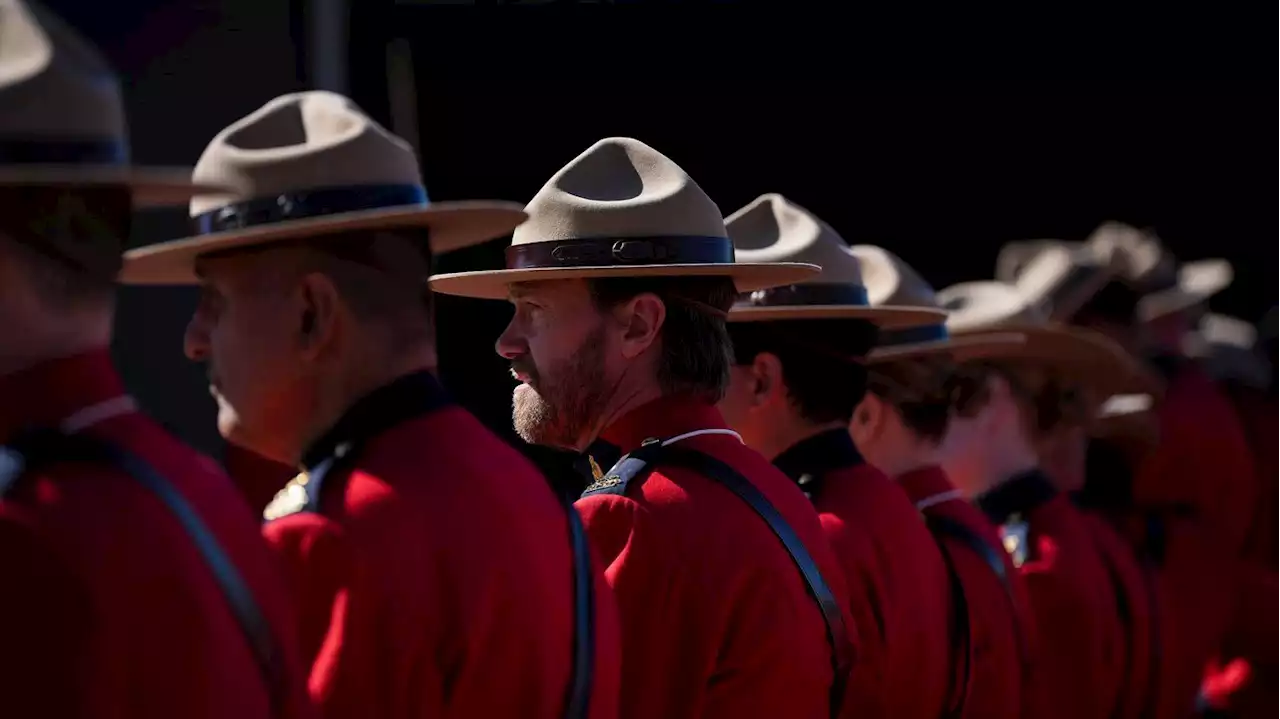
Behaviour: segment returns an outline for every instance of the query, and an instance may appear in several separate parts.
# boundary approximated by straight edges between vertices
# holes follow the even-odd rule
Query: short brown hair
[[[722,313],[730,308],[737,294],[733,281],[728,278],[647,277],[643,278],[598,278],[587,281],[594,305],[601,310],[608,310],[641,294],[652,293],[666,304],[666,319],[660,331],[663,347],[657,370],[657,379],[663,392],[668,394],[691,393],[710,402],[719,402],[727,388],[732,357],[732,345]]]
[[[990,379],[997,376],[1005,381],[1026,410],[1027,426],[1034,436],[1044,436],[1064,426],[1084,425],[1090,422],[1095,405],[1088,393],[1061,375],[1027,363],[980,361],[966,364],[961,371],[973,382],[986,386]]]
[[[876,364],[870,367],[868,390],[894,407],[901,415],[904,425],[914,433],[932,442],[940,442],[945,436],[952,413],[969,417],[985,400],[985,382],[960,370],[948,356],[926,356]]]
[[[740,365],[751,364],[760,353],[774,354],[781,364],[784,383],[791,402],[802,417],[812,423],[823,424],[838,421],[848,424],[865,394],[867,378],[862,361],[875,343],[878,333],[876,326],[866,321],[843,319],[815,319],[732,323],[728,326],[734,345],[735,361]]]

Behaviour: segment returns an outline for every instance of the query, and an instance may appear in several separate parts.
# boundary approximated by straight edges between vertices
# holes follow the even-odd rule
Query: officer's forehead
[[[564,279],[513,283],[508,288],[508,294],[511,301],[528,300],[558,301],[562,302],[589,299],[589,293],[585,281],[578,279]]]
[[[197,258],[193,268],[196,276],[204,282],[291,273],[301,266],[303,259],[302,255],[297,249],[289,247],[260,249],[223,253]]]

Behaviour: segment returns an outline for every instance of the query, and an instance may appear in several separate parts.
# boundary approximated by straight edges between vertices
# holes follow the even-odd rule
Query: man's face
[[[206,363],[210,389],[218,405],[218,428],[223,437],[279,461],[294,462],[297,448],[288,438],[298,432],[301,421],[310,411],[313,396],[306,390],[308,374],[301,350],[306,315],[287,270],[270,260],[279,259],[276,252],[263,252],[202,262],[197,266],[202,282],[201,298],[184,336],[184,351],[190,359]]]
[[[510,361],[512,374],[521,383],[513,392],[513,425],[520,437],[529,443],[564,448],[579,448],[593,438],[619,369],[609,366],[617,353],[612,351],[613,337],[609,330],[609,317],[595,306],[585,282],[581,280],[557,280],[513,285],[509,293],[515,314],[496,344],[497,352]]]

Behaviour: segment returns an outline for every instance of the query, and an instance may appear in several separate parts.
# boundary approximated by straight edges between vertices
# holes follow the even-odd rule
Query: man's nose
[[[209,352],[208,328],[198,312],[193,315],[186,328],[183,340],[184,354],[192,361],[199,362],[207,359]]]
[[[528,349],[523,337],[515,330],[515,323],[514,318],[495,342],[495,351],[505,359],[512,360],[527,353]]]

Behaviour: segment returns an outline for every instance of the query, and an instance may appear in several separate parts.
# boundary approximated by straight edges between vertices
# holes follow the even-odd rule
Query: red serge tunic
[[[55,463],[24,475],[0,503],[0,649],[7,658],[0,673],[0,715],[8,717],[93,717],[97,719],[272,717],[267,686],[249,646],[208,566],[174,514],[141,483],[113,467]],[[304,666],[294,649],[297,640],[287,594],[272,557],[259,535],[259,522],[214,463],[177,441],[150,419],[132,409],[105,350],[50,362],[0,379],[0,441],[9,442],[22,427],[58,427],[107,441],[147,461],[195,510],[247,584],[282,654],[284,717],[309,717]]]
[[[1035,628],[1026,585],[1000,540],[996,527],[975,507],[965,500],[940,467],[929,466],[900,475],[896,480],[925,518],[955,522],[987,545],[987,552],[981,553],[968,543],[945,533],[939,536],[951,558],[951,564],[964,594],[963,605],[967,610],[971,644],[954,641],[952,647],[968,655],[952,656],[954,695],[966,697],[962,716],[974,719],[1019,719],[1039,716],[1034,662]],[[992,558],[1001,563],[1004,580],[989,562]],[[963,666],[967,660],[970,665],[966,687]]]
[[[1020,474],[977,497],[975,501],[991,523],[999,526],[1003,540],[1026,584],[1036,625],[1037,683],[1043,692],[1041,716],[1068,719],[1110,716],[1117,704],[1126,660],[1125,643],[1111,582],[1086,518],[1038,469]]]
[[[797,443],[774,459],[774,464],[808,492],[842,568],[851,593],[850,612],[861,640],[842,715],[849,717],[893,717],[934,719],[943,715],[948,702],[951,680],[949,580],[945,565],[931,534],[905,493],[880,471],[864,461],[846,430],[842,428],[824,432]]]
[[[621,615],[624,652],[621,715],[646,719],[773,717],[821,719],[828,717],[833,662],[823,617],[788,552],[763,519],[730,490],[711,479],[685,469],[658,467],[622,495],[596,494],[576,502],[593,543],[606,565],[606,578],[615,591]],[[754,451],[730,434],[702,434],[680,441],[679,446],[703,452],[734,467],[770,501],[806,547],[842,604],[847,596],[837,562],[823,535],[819,520],[799,488]],[[626,454],[650,438],[669,438],[699,430],[728,430],[716,407],[688,396],[669,396],[638,407],[609,426],[600,437]]]
[[[303,457],[310,473],[292,482],[268,508],[264,533],[286,567],[300,615],[303,651],[312,662],[309,690],[325,716],[367,719],[398,717],[561,717],[570,680],[574,618],[572,561],[566,513],[542,477],[524,457],[489,432],[468,412],[450,403],[429,372],[404,376],[358,401]],[[619,653],[615,606],[597,570],[596,593],[596,661],[592,717],[616,716]],[[339,458],[325,474],[322,465],[335,457]]]

